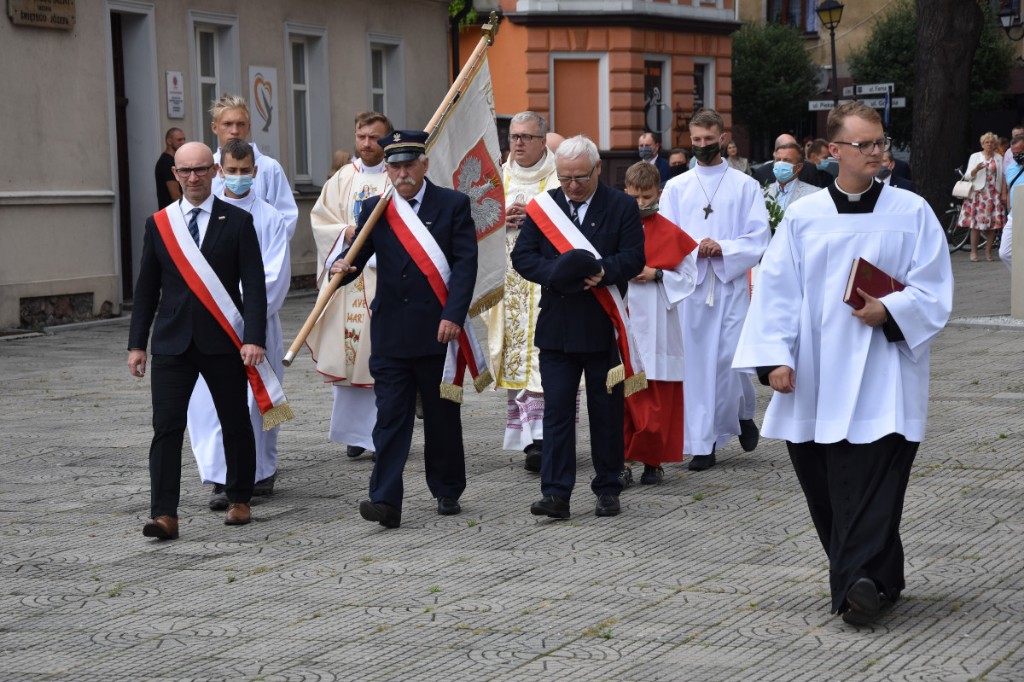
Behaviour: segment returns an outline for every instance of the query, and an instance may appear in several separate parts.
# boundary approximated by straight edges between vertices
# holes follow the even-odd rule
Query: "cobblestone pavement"
[[[254,506],[254,524],[228,528],[206,505],[207,495],[186,450],[179,541],[157,542],[140,535],[149,504],[146,457],[151,412],[148,381],[128,377],[125,321],[0,342],[0,434],[0,680],[26,680],[503,680],[920,680],[1014,682],[1024,679],[1024,468],[1021,460],[1024,332],[951,325],[934,345],[930,432],[917,458],[902,524],[909,568],[905,598],[874,627],[856,630],[829,614],[826,563],[781,443],[764,441],[754,453],[743,453],[734,442],[719,454],[719,466],[699,475],[673,464],[661,486],[635,486],[624,492],[621,517],[595,518],[590,491],[587,428],[580,428],[580,479],[570,521],[537,520],[527,509],[539,495],[539,479],[523,470],[519,454],[500,451],[504,404],[496,392],[468,396],[463,412],[469,479],[460,517],[438,517],[423,481],[421,429],[406,474],[407,496],[402,528],[388,531],[359,519],[357,502],[366,495],[370,459],[350,460],[325,438],[331,398],[304,356],[288,371],[285,384],[298,417],[283,427],[278,491]],[[1000,263],[969,263],[964,253],[954,255],[958,285],[955,317],[1008,313],[1010,277]],[[297,296],[284,307],[284,328],[292,334],[312,305],[312,297]],[[768,391],[758,388],[762,411]]]

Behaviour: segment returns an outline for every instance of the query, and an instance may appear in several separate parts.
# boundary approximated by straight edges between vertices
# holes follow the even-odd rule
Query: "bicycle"
[[[969,248],[970,229],[958,226],[962,209],[963,199],[953,198],[950,202],[950,207],[944,213],[942,219],[950,253]],[[954,170],[959,179],[965,179],[964,173],[959,167]]]

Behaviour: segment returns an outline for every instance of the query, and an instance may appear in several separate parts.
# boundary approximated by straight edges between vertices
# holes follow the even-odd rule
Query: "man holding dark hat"
[[[624,395],[645,387],[641,364],[630,338],[628,318],[623,301],[628,281],[643,270],[645,263],[643,227],[636,200],[599,182],[601,163],[596,145],[583,135],[563,141],[556,152],[555,161],[560,187],[537,195],[526,208],[527,217],[511,255],[513,265],[523,278],[543,286],[534,342],[538,349],[545,402],[541,472],[543,498],[531,506],[532,515],[569,518],[569,501],[576,480],[575,403],[581,376],[585,376],[595,476],[590,486],[598,499],[595,512],[599,517],[619,514],[620,473],[624,465]]]
[[[397,528],[401,521],[403,492],[402,474],[410,449],[417,391],[422,397],[425,436],[424,457],[427,484],[442,516],[460,513],[459,498],[465,488],[465,465],[459,404],[441,398],[441,386],[449,343],[458,339],[462,333],[474,287],[477,270],[477,240],[468,197],[456,191],[438,187],[425,178],[429,164],[424,151],[428,134],[422,131],[397,131],[377,141],[384,150],[385,169],[396,191],[351,266],[340,258],[331,265],[331,273],[346,273],[345,283],[355,278],[373,254],[377,256],[378,283],[376,296],[371,304],[371,365],[378,417],[372,435],[377,458],[370,481],[370,499],[359,503],[362,517],[388,528]],[[358,222],[360,232],[380,199],[376,196],[363,203]]]

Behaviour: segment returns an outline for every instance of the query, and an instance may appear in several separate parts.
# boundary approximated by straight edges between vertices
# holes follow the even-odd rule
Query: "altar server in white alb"
[[[684,453],[693,456],[688,468],[697,472],[715,466],[715,450],[725,446],[733,435],[739,435],[742,448],[749,452],[757,446],[758,430],[754,422],[755,394],[750,378],[732,369],[733,352],[751,299],[747,272],[758,263],[770,239],[767,209],[759,184],[751,177],[730,167],[720,155],[724,124],[720,115],[711,109],[701,109],[690,119],[689,130],[697,167],[668,181],[661,197],[659,212],[672,223],[683,227],[697,243],[697,287],[680,305],[684,351]]]
[[[760,281],[735,354],[734,367],[757,375],[775,390],[761,428],[766,437],[784,439],[830,567],[831,608],[847,622],[858,626],[872,622],[905,589],[904,554],[899,532],[904,497],[914,458],[925,433],[928,401],[930,347],[951,313],[953,282],[947,244],[942,228],[926,202],[920,196],[873,181],[888,145],[878,112],[856,101],[831,110],[827,125],[830,154],[839,161],[838,178],[828,189],[791,204],[762,261]],[[906,286],[879,299],[862,293],[867,305],[856,311],[843,302],[853,260],[863,258]]]
[[[255,158],[255,166],[259,171],[254,178],[252,189],[254,194],[273,206],[285,219],[289,242],[293,236],[297,225],[298,210],[293,191],[281,165],[277,160],[261,152],[254,142],[252,147]],[[218,148],[214,155],[215,163],[220,164],[222,149],[230,140],[236,139],[244,142],[248,140],[251,127],[249,110],[245,98],[235,95],[225,94],[212,104],[210,111],[212,119],[211,128],[218,139]],[[219,196],[223,194],[224,180],[218,175],[214,180],[212,188],[213,193]]]
[[[286,222],[283,216],[269,204],[256,196],[252,189],[257,172],[252,146],[240,140],[230,140],[221,149],[221,166],[219,170],[223,192],[218,198],[251,214],[259,241],[265,276],[267,301],[266,358],[279,380],[283,378],[283,339],[279,312],[290,286],[290,256]],[[188,429],[201,480],[215,485],[208,504],[211,510],[227,509],[229,502],[225,490],[226,468],[222,430],[208,386],[200,375],[193,391],[188,408]],[[256,446],[256,474],[253,495],[261,496],[273,494],[277,468],[279,425],[264,432],[261,412],[250,387],[248,396],[250,415]]]
[[[353,459],[373,449],[372,431],[377,419],[372,377],[369,368],[371,337],[369,309],[376,292],[376,258],[372,257],[360,275],[352,282],[338,289],[307,339],[318,372],[333,385],[333,408],[328,437],[330,441],[346,445],[346,455]],[[326,182],[310,216],[311,226],[317,249],[317,269],[318,285],[321,289],[329,283],[328,271],[332,263],[352,243],[363,202],[382,193],[388,181],[384,159],[384,150],[377,141],[393,132],[392,123],[379,112],[361,112],[355,118],[355,149],[357,158],[344,166]]]

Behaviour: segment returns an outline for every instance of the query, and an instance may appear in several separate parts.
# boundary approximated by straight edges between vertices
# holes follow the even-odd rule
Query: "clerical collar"
[[[841,189],[836,180],[828,186],[828,190],[840,214],[872,213],[878,200],[883,187],[882,183],[872,180],[870,187],[862,193],[856,194],[851,194]]]
[[[369,166],[364,162],[360,158],[359,162],[362,172],[365,173],[372,174],[377,173],[377,174],[385,172],[385,164],[383,158],[376,166]]]
[[[527,173],[528,173],[540,170],[545,163],[549,153],[546,149],[545,152],[534,165],[527,167],[517,163],[513,158],[510,163],[512,169]]]

